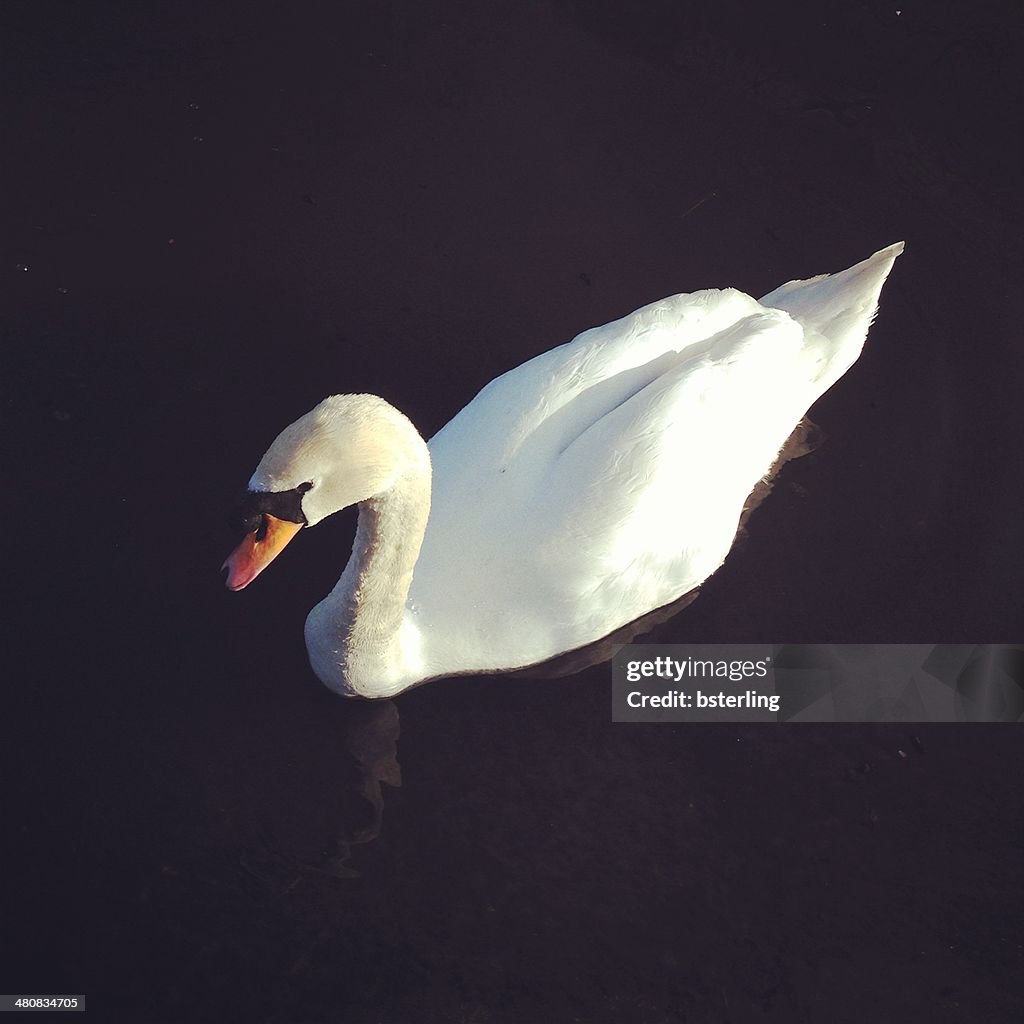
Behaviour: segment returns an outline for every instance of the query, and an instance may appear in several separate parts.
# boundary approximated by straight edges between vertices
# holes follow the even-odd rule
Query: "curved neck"
[[[410,676],[417,679],[417,645],[408,633],[413,627],[406,622],[406,604],[429,513],[431,481],[429,454],[424,442],[417,436],[422,452],[389,489],[360,503],[357,530],[350,559],[332,592],[312,610],[306,624],[307,645],[314,670],[328,687],[343,693],[374,697],[389,696],[408,685]]]

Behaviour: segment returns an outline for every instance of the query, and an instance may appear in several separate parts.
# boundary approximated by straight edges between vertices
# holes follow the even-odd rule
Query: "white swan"
[[[546,352],[493,381],[426,445],[407,417],[372,394],[331,396],[278,435],[250,480],[243,510],[246,536],[226,562],[229,589],[246,587],[300,529],[357,502],[360,516],[352,555],[335,587],[308,615],[305,632],[311,666],[326,686],[342,694],[384,698],[436,676],[521,668],[588,644],[695,588],[722,564],[734,540],[744,503],[808,408],[853,364],[861,350],[881,288],[904,244],[896,243],[840,274],[787,283],[758,301],[736,290],[707,290],[667,298]]]

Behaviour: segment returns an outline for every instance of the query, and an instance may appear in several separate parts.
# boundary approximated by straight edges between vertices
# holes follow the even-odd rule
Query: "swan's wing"
[[[666,578],[668,599],[699,584],[722,563],[733,541],[746,498],[771,467],[792,430],[819,393],[815,383],[828,356],[827,342],[819,336],[810,336],[785,312],[764,309],[686,352],[667,372],[584,430],[555,460],[543,501],[549,547],[544,558],[559,560],[563,576],[614,581],[628,589],[630,579]],[[572,549],[597,553],[600,565],[573,564]]]
[[[622,578],[658,576],[657,565],[668,567],[674,593],[682,593],[701,582],[721,564],[732,543],[744,501],[773,464],[790,433],[810,406],[856,361],[877,308],[881,288],[904,245],[898,242],[843,272],[806,281],[794,281],[775,290],[717,334],[686,346],[661,374],[591,423],[558,453],[542,495],[549,524],[560,508],[573,510],[551,534],[561,542],[571,535],[604,558],[603,574],[614,588]],[[572,575],[571,558],[562,556],[562,573]],[[580,577],[599,574],[589,567],[578,567]]]
[[[506,535],[520,562],[506,567],[506,576],[541,611],[534,624],[536,634],[554,639],[574,630],[581,635],[600,635],[697,587],[722,564],[733,542],[746,499],[770,469],[793,428],[819,393],[814,383],[827,359],[827,343],[819,336],[811,337],[783,311],[767,310],[751,316],[682,355],[676,364],[639,392],[591,424],[554,461],[542,490],[520,514],[521,524],[505,523]]]
[[[452,494],[479,487],[490,493],[495,477],[504,474],[515,464],[527,470],[544,466],[582,430],[663,374],[687,350],[761,308],[753,298],[733,289],[676,295],[644,307],[619,320],[583,332],[572,341],[540,355],[494,380],[429,442],[435,467],[435,483],[459,489]]]
[[[790,432],[816,396],[812,380],[822,359],[822,346],[782,311],[761,310],[674,356],[654,379],[639,386],[628,370],[618,385],[626,396],[596,417],[589,413],[597,399],[577,394],[576,402],[588,411],[559,433],[565,444],[550,452],[548,443],[531,446],[532,458],[512,460],[489,475],[464,502],[441,481],[441,504],[430,524],[412,590],[427,596],[440,619],[460,626],[448,632],[449,644],[461,646],[458,657],[493,653],[493,668],[504,664],[498,638],[514,632],[521,664],[582,644],[695,587],[721,565],[733,541],[745,499],[772,465]],[[519,620],[510,632],[509,617]]]
[[[409,604],[432,648],[430,659],[440,674],[447,666],[514,667],[530,662],[528,645],[506,655],[494,646],[501,635],[534,636],[539,660],[549,655],[550,638],[534,628],[553,603],[566,604],[565,595],[542,597],[544,569],[537,565],[538,552],[557,545],[561,510],[545,498],[558,476],[557,460],[585,431],[671,371],[684,353],[761,308],[753,298],[735,290],[682,294],[651,304],[620,320],[584,332],[571,342],[542,354],[491,382],[429,442],[433,474],[430,518],[411,586]],[[564,464],[585,476],[584,443]],[[513,631],[501,619],[507,614],[530,617]]]

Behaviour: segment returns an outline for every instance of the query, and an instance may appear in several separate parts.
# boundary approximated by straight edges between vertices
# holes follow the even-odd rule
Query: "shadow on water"
[[[354,848],[373,843],[381,832],[386,790],[401,787],[401,772],[398,759],[399,715],[394,702],[337,701],[315,728],[306,732],[301,754],[282,763],[255,756],[244,761],[251,769],[243,785],[232,785],[241,778],[232,775],[221,792],[211,791],[211,811],[217,819],[210,827],[224,849],[238,849],[238,864],[260,886],[284,896],[315,877],[354,878],[360,874],[353,862]]]

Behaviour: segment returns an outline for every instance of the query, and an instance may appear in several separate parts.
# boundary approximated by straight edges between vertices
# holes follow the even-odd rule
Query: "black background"
[[[612,725],[607,665],[553,683],[481,678],[438,682],[376,707],[334,699],[310,676],[301,621],[338,575],[351,539],[351,514],[319,527],[244,595],[226,593],[217,569],[233,542],[223,515],[276,432],[330,392],[375,391],[405,410],[428,437],[493,376],[579,332],[676,291],[733,285],[759,296],[785,280],[843,268],[905,237],[862,359],[812,411],[828,442],[787,469],[741,545],[693,605],[654,634],[668,642],[1007,642],[1020,639],[1022,545],[1019,135],[1021,14],[1017,3],[801,2],[780,5],[586,2],[66,3],[6,1],[0,9],[4,181],[0,202],[7,671],[4,684],[0,990],[86,993],[91,1019],[107,1021],[809,1022],[1011,1020],[1021,1013],[1021,745],[1014,727]]]

